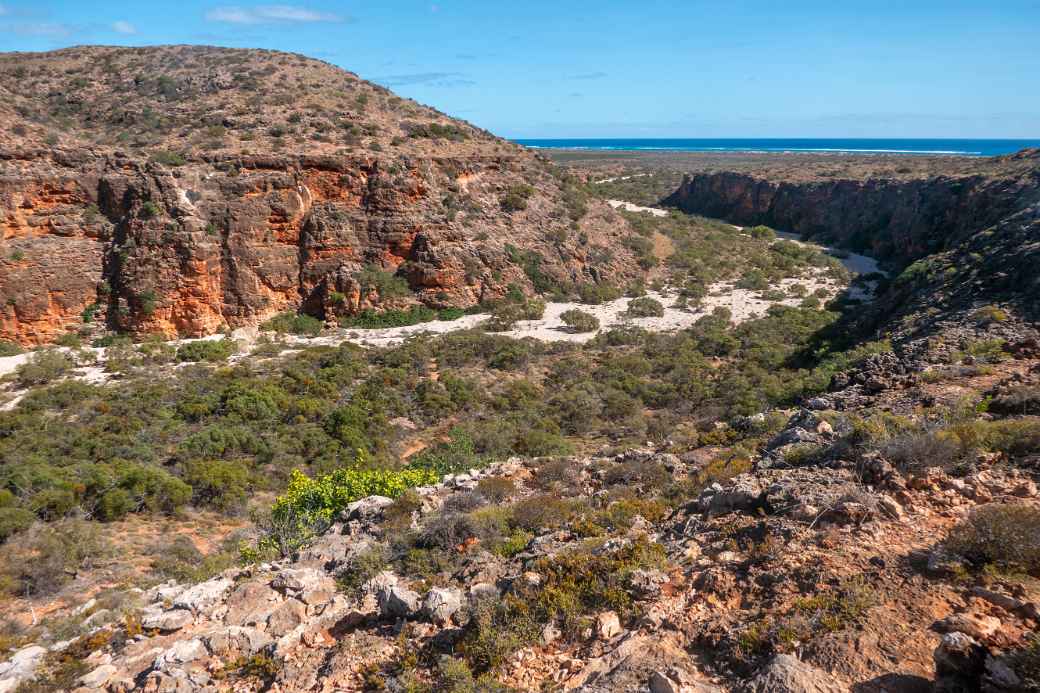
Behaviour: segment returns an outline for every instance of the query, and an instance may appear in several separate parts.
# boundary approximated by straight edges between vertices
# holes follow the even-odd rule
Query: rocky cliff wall
[[[431,306],[468,306],[503,294],[511,284],[532,289],[531,279],[515,249],[534,252],[540,272],[561,283],[591,281],[606,275],[619,282],[638,274],[635,260],[620,242],[627,226],[603,203],[591,202],[580,223],[573,223],[561,198],[561,182],[540,162],[529,156],[439,158],[350,156],[241,156],[189,161],[175,167],[112,153],[24,151],[6,153],[0,161],[0,300],[0,338],[30,344],[46,343],[90,320],[123,330],[193,337],[260,321],[280,311],[302,309],[321,318],[418,300]],[[377,268],[405,279],[415,295],[388,297],[358,279],[365,269]],[[503,211],[501,199],[520,185],[527,196],[524,209]]]
[[[901,264],[949,248],[979,230],[989,226],[1040,199],[1040,160],[1030,174],[1005,177],[980,175],[909,180],[885,179],[790,182],[731,172],[686,174],[679,188],[664,201],[687,212],[720,218],[742,225],[762,224],[871,254]]]

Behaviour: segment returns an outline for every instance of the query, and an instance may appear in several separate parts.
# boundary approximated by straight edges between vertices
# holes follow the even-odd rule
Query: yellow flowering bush
[[[293,470],[285,493],[276,500],[273,510],[275,514],[284,513],[290,509],[306,518],[322,521],[329,521],[350,503],[368,496],[377,495],[396,498],[409,488],[434,484],[439,481],[439,475],[431,469],[415,468],[406,468],[401,470],[380,469],[376,470],[341,469],[316,479],[310,478],[298,470]]]

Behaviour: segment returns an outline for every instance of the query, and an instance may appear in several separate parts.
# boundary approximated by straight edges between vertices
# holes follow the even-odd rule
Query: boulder
[[[1037,496],[1040,491],[1039,491],[1036,483],[1028,479],[1021,482],[1011,490],[1012,495],[1022,498],[1032,498]]]
[[[204,657],[208,654],[207,650],[201,639],[195,638],[176,642],[169,648],[161,653],[153,662],[153,669],[162,670],[171,665],[188,663]]]
[[[248,626],[265,622],[267,618],[278,606],[282,600],[281,595],[269,586],[257,581],[251,581],[239,584],[231,591],[226,600],[228,609],[224,619],[225,623],[232,626]]]
[[[894,499],[890,496],[886,495],[879,495],[877,499],[879,510],[885,515],[891,519],[895,520],[899,520],[903,519],[905,514],[901,505]]]
[[[846,687],[842,685],[829,674],[788,654],[779,654],[774,657],[765,668],[756,675],[746,686],[745,691],[749,693],[844,693]]]
[[[822,397],[812,397],[805,404],[806,408],[813,411],[818,411],[831,409],[833,405],[831,401]]]
[[[543,645],[547,646],[551,644],[561,637],[562,633],[558,626],[550,622],[543,627],[540,640]]]
[[[389,571],[382,571],[362,585],[362,593],[377,595],[387,588],[396,585],[399,579],[395,574]]]
[[[15,652],[6,662],[0,663],[0,692],[6,693],[14,690],[24,681],[32,680],[43,658],[47,653],[47,649],[38,645],[30,645]]]
[[[633,571],[630,577],[630,583],[633,590],[639,598],[647,599],[657,597],[661,592],[661,586],[669,580],[668,575],[661,570],[653,569],[649,570],[643,569],[638,569]]]
[[[306,606],[298,600],[290,598],[275,609],[267,619],[267,633],[274,637],[279,637],[294,629],[307,619]]]
[[[982,680],[982,690],[987,691],[1015,691],[1022,690],[1022,680],[1014,670],[1001,658],[996,658],[992,656],[987,656],[985,662],[985,668]]]
[[[239,656],[248,656],[258,652],[271,643],[272,638],[264,632],[252,627],[231,626],[203,635],[203,640],[208,650],[215,655],[227,659]]]
[[[93,689],[99,689],[105,687],[117,672],[118,668],[114,665],[110,664],[103,664],[80,678],[79,683],[82,687]]]
[[[209,580],[189,588],[177,596],[173,602],[175,607],[190,610],[197,613],[206,609],[221,601],[234,584],[231,579],[222,577]]]
[[[194,617],[191,611],[184,609],[172,609],[155,613],[145,615],[142,619],[141,625],[144,630],[157,630],[161,632],[172,632],[180,629],[194,622]]]
[[[990,616],[967,613],[951,614],[936,624],[936,629],[941,632],[950,633],[959,632],[978,640],[985,640],[999,631],[1002,624],[999,618]]]
[[[270,584],[271,587],[284,593],[297,593],[321,585],[328,577],[324,572],[311,568],[284,568],[272,580]]]
[[[602,640],[609,640],[620,634],[623,630],[617,613],[613,611],[600,612],[596,617],[595,626],[595,632],[598,638]]]
[[[468,590],[468,594],[470,601],[479,601],[485,599],[497,599],[501,594],[499,588],[492,582],[482,581],[471,584]]]
[[[651,676],[649,683],[650,693],[681,693],[681,686],[662,672],[655,671]]]
[[[344,518],[348,520],[370,520],[375,519],[381,516],[384,509],[395,503],[392,499],[383,496],[373,495],[358,500],[347,505],[343,513]]]
[[[940,548],[934,550],[929,554],[926,568],[929,573],[936,575],[955,575],[960,574],[967,569],[967,564],[965,560],[958,556],[951,554]]]
[[[934,654],[937,678],[951,678],[966,682],[977,682],[984,671],[986,649],[970,636],[960,632],[954,632],[944,634]]]
[[[731,480],[728,486],[716,491],[711,488],[707,489],[699,500],[700,507],[710,515],[719,515],[737,511],[749,511],[761,506],[765,494],[765,490],[760,482],[755,476],[748,474],[742,474]]]
[[[334,579],[323,571],[309,568],[287,569],[280,572],[274,579],[270,585],[274,588],[297,597],[306,604],[317,604],[327,602],[336,591],[336,585]]]
[[[432,588],[427,594],[423,602],[422,610],[425,617],[437,624],[447,624],[451,619],[462,607],[462,595],[459,590],[450,588]]]
[[[383,587],[378,593],[377,597],[381,616],[385,618],[410,618],[419,610],[420,598],[416,592],[399,583]]]

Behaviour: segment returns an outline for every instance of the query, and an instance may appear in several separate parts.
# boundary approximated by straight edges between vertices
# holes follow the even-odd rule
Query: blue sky
[[[81,44],[197,43],[292,50],[333,63],[507,137],[1040,137],[1040,0],[819,2],[742,2],[567,0],[506,3],[493,0],[243,3],[203,0],[112,2],[0,0],[0,49],[36,51]]]

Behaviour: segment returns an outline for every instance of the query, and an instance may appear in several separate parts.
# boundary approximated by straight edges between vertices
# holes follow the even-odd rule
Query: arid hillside
[[[269,51],[169,46],[148,48],[83,47],[43,54],[0,54],[0,99],[4,125],[0,134],[0,339],[30,344],[46,343],[91,325],[141,333],[194,336],[258,322],[283,311],[299,310],[329,321],[368,308],[399,308],[419,301],[433,307],[466,307],[503,295],[513,284],[525,292],[562,292],[609,277],[620,285],[640,274],[634,257],[621,242],[627,232],[623,219],[545,161],[482,130],[395,95],[336,67],[300,56]]]

